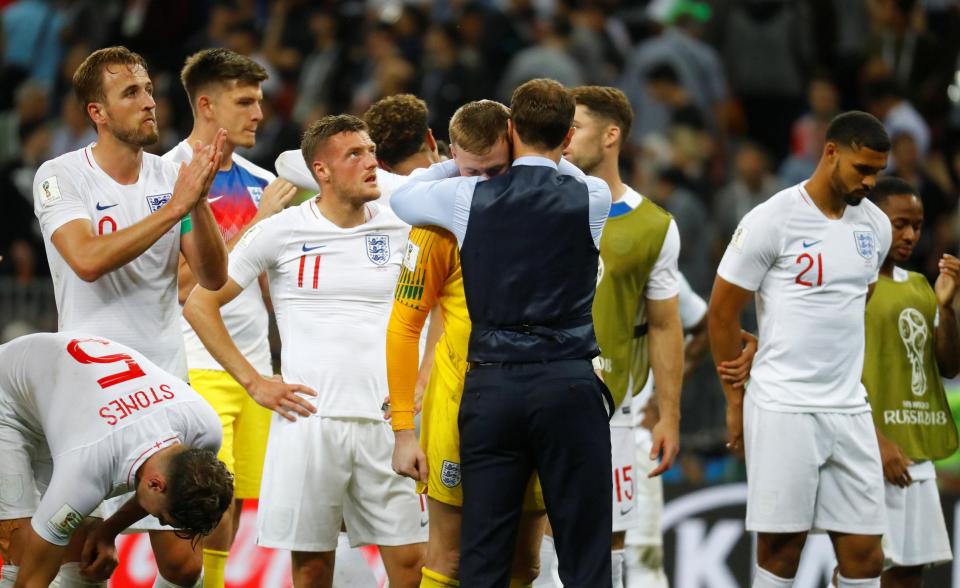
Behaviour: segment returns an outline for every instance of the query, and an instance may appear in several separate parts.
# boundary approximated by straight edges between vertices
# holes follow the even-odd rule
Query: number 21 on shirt
[[[809,253],[804,252],[798,256],[795,263],[801,267],[800,272],[796,277],[795,282],[800,285],[806,287],[823,286],[823,262],[821,253],[817,253],[815,258]]]

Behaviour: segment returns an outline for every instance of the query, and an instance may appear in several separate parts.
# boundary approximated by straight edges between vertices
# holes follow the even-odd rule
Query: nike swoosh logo
[[[119,204],[112,204],[102,205],[98,202],[96,205],[96,210],[101,211],[117,206]]]
[[[822,240],[811,241],[809,242],[805,240],[804,240],[802,244],[804,248],[808,248],[821,242]]]
[[[633,507],[632,505],[631,507],[625,510],[621,508],[620,511],[621,516],[625,515],[632,511]]]
[[[223,194],[219,196],[213,197],[207,197],[208,203],[211,203],[223,198]]]
[[[309,248],[305,242],[302,247],[302,251],[304,252],[308,252],[325,247],[325,245],[321,245],[310,247]]]

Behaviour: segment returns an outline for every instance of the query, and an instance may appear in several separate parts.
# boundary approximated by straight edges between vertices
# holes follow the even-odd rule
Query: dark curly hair
[[[394,167],[418,152],[423,148],[428,127],[428,110],[425,101],[410,94],[397,94],[382,99],[373,104],[362,117],[369,127],[369,133],[377,148],[377,158],[390,167]]]
[[[222,516],[233,500],[233,477],[213,452],[205,449],[189,448],[173,456],[170,461],[167,482],[168,510],[178,537],[191,540],[207,535],[219,524]]]

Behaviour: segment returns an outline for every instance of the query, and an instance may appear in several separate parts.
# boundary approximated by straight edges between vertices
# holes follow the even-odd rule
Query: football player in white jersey
[[[102,338],[73,332],[25,335],[0,347],[0,488],[0,554],[3,560],[1,587],[46,587],[60,571],[60,587],[103,586],[116,564],[115,536],[122,530],[149,513],[173,526],[185,541],[210,533],[232,500],[232,477],[215,455],[222,436],[216,413],[184,381],[162,369],[136,350]],[[117,496],[134,490],[134,495],[118,512],[105,521],[87,518],[107,496]]]
[[[759,534],[754,588],[778,588],[792,586],[807,533],[815,529],[829,532],[838,558],[840,587],[879,587],[883,556],[880,539],[885,529],[883,476],[877,441],[863,384],[865,306],[891,243],[891,222],[875,204],[864,200],[887,161],[890,143],[882,124],[869,114],[854,111],[839,115],[830,123],[820,161],[810,180],[777,193],[745,216],[734,234],[719,267],[709,308],[709,331],[714,359],[718,364],[740,354],[740,311],[756,295],[759,324],[759,347],[745,392],[725,383],[729,448],[746,454],[748,490],[746,528]]]
[[[305,132],[302,149],[323,194],[252,226],[231,252],[228,284],[217,292],[196,288],[185,304],[184,314],[213,356],[259,403],[276,411],[270,430],[258,521],[258,544],[292,551],[294,583],[299,586],[331,586],[337,537],[343,520],[353,545],[378,544],[392,587],[418,586],[427,531],[413,481],[394,474],[391,465],[393,437],[379,407],[387,391],[385,346],[386,328],[409,229],[379,199],[375,147],[362,120],[346,115],[322,117]],[[282,382],[264,377],[241,354],[224,327],[218,310],[266,270],[282,343]]]
[[[284,209],[296,193],[296,187],[234,153],[235,147],[252,147],[255,143],[257,126],[261,119],[262,82],[268,77],[264,68],[251,59],[227,49],[204,49],[188,58],[181,72],[181,80],[190,102],[195,122],[190,136],[164,155],[164,159],[180,164],[192,158],[192,144],[209,142],[221,127],[227,131],[222,160],[207,198],[229,250],[240,239],[244,231],[257,222]],[[237,532],[243,500],[258,498],[271,412],[258,405],[206,350],[187,322],[181,319],[191,386],[210,402],[221,418],[225,435],[220,457],[235,476],[235,502],[214,533],[204,540],[203,551],[204,584],[206,588],[222,588],[227,557]],[[268,376],[273,373],[268,338],[268,314],[261,288],[262,279],[246,288],[240,296],[222,310],[224,321],[233,340],[260,373]],[[179,300],[184,301],[197,282],[182,255],[179,266]]]
[[[226,249],[205,196],[219,164],[224,136],[220,131],[208,146],[195,150],[190,164],[174,165],[142,150],[158,140],[153,86],[142,57],[120,46],[95,51],[80,65],[73,77],[74,90],[97,129],[97,143],[46,162],[37,171],[34,187],[35,211],[41,226],[55,290],[60,330],[77,330],[108,338],[134,348],[171,373],[185,380],[187,375],[177,300],[177,259],[182,252],[201,285],[218,288],[226,281]],[[169,531],[161,531],[156,519],[146,519],[138,527],[149,528],[159,568],[158,584],[194,585],[201,572],[201,553]],[[108,513],[119,501],[105,504]]]

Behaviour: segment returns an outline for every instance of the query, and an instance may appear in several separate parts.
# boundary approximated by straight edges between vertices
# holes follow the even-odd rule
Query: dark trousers
[[[566,588],[602,588],[611,586],[611,451],[608,406],[612,407],[609,392],[593,373],[591,363],[585,359],[534,363],[478,365],[467,373],[459,416],[463,493],[460,581],[463,588],[504,588],[508,586],[525,490],[533,469],[538,470],[547,511],[553,529],[561,580]]]

